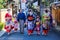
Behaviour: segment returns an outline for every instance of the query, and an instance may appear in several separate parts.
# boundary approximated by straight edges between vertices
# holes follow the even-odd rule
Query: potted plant
[[[0,23],[0,32],[3,28],[3,23]]]

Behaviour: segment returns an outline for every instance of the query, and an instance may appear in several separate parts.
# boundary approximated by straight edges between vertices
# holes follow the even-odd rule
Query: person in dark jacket
[[[26,19],[26,17],[24,13],[23,14],[22,9],[20,9],[18,14],[17,17],[17,21],[19,22],[20,28],[20,33],[22,33],[23,35],[24,31],[24,23]]]

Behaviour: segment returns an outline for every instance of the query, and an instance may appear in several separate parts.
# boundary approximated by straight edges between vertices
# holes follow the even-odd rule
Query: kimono
[[[6,13],[5,18],[5,29],[7,33],[10,33],[13,28],[14,28],[13,25],[12,20],[12,16],[8,13]]]
[[[40,20],[37,21],[36,19],[35,25],[35,29],[38,35],[39,33],[40,35]]]
[[[42,22],[49,21],[50,18],[49,13],[44,13],[42,16]]]
[[[34,23],[34,16],[32,15],[28,15],[27,18],[27,23],[28,35],[32,34],[33,33]]]
[[[47,35],[49,28],[48,21],[45,21],[42,25],[43,30],[42,33],[43,31],[43,35]]]
[[[50,18],[49,13],[44,13],[42,17],[43,18],[42,22],[43,34],[46,35],[47,35],[50,23],[48,22],[50,22]]]
[[[14,31],[17,31],[18,29],[18,22],[16,18],[15,17],[14,24]]]
[[[5,28],[6,32],[10,33],[9,32],[11,31],[10,24],[7,22],[6,21]]]

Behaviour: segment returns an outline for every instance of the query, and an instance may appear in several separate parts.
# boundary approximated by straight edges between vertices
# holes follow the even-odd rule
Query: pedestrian
[[[17,20],[17,16],[18,15],[14,14],[14,32],[18,32],[17,31],[19,27],[19,25]]]
[[[40,17],[38,15],[35,22],[35,28],[34,29],[37,33],[37,35],[40,35]]]
[[[42,30],[42,35],[47,35],[48,33],[48,26],[45,21],[42,25],[43,31]]]
[[[20,29],[20,33],[23,34],[24,34],[24,25],[26,18],[25,14],[22,12],[22,9],[19,9],[19,12],[17,16],[17,22],[18,20],[20,27],[19,25]]]
[[[43,30],[42,34],[47,35],[48,31],[49,27],[50,29],[49,23],[50,25],[49,21],[50,23],[50,15],[49,17],[50,14],[47,9],[43,12],[45,13],[42,15],[42,26]]]
[[[33,14],[33,12],[30,8],[29,13],[27,16],[27,20],[26,23],[27,23],[28,35],[31,35],[33,33],[34,23],[34,18],[35,18]]]
[[[12,21],[12,15],[10,15],[10,9],[7,10],[8,13],[5,14],[5,29],[8,34],[9,35],[11,31],[14,27]]]

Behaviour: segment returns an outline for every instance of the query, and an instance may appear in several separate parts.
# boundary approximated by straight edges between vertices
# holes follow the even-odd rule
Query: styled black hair
[[[10,11],[10,9],[7,9],[7,11]]]
[[[41,17],[37,15],[37,18],[39,18]]]
[[[48,10],[45,10],[46,13],[48,13]]]
[[[29,12],[34,11],[31,9],[29,9]]]
[[[21,10],[23,9],[19,9],[19,13],[20,11]]]

